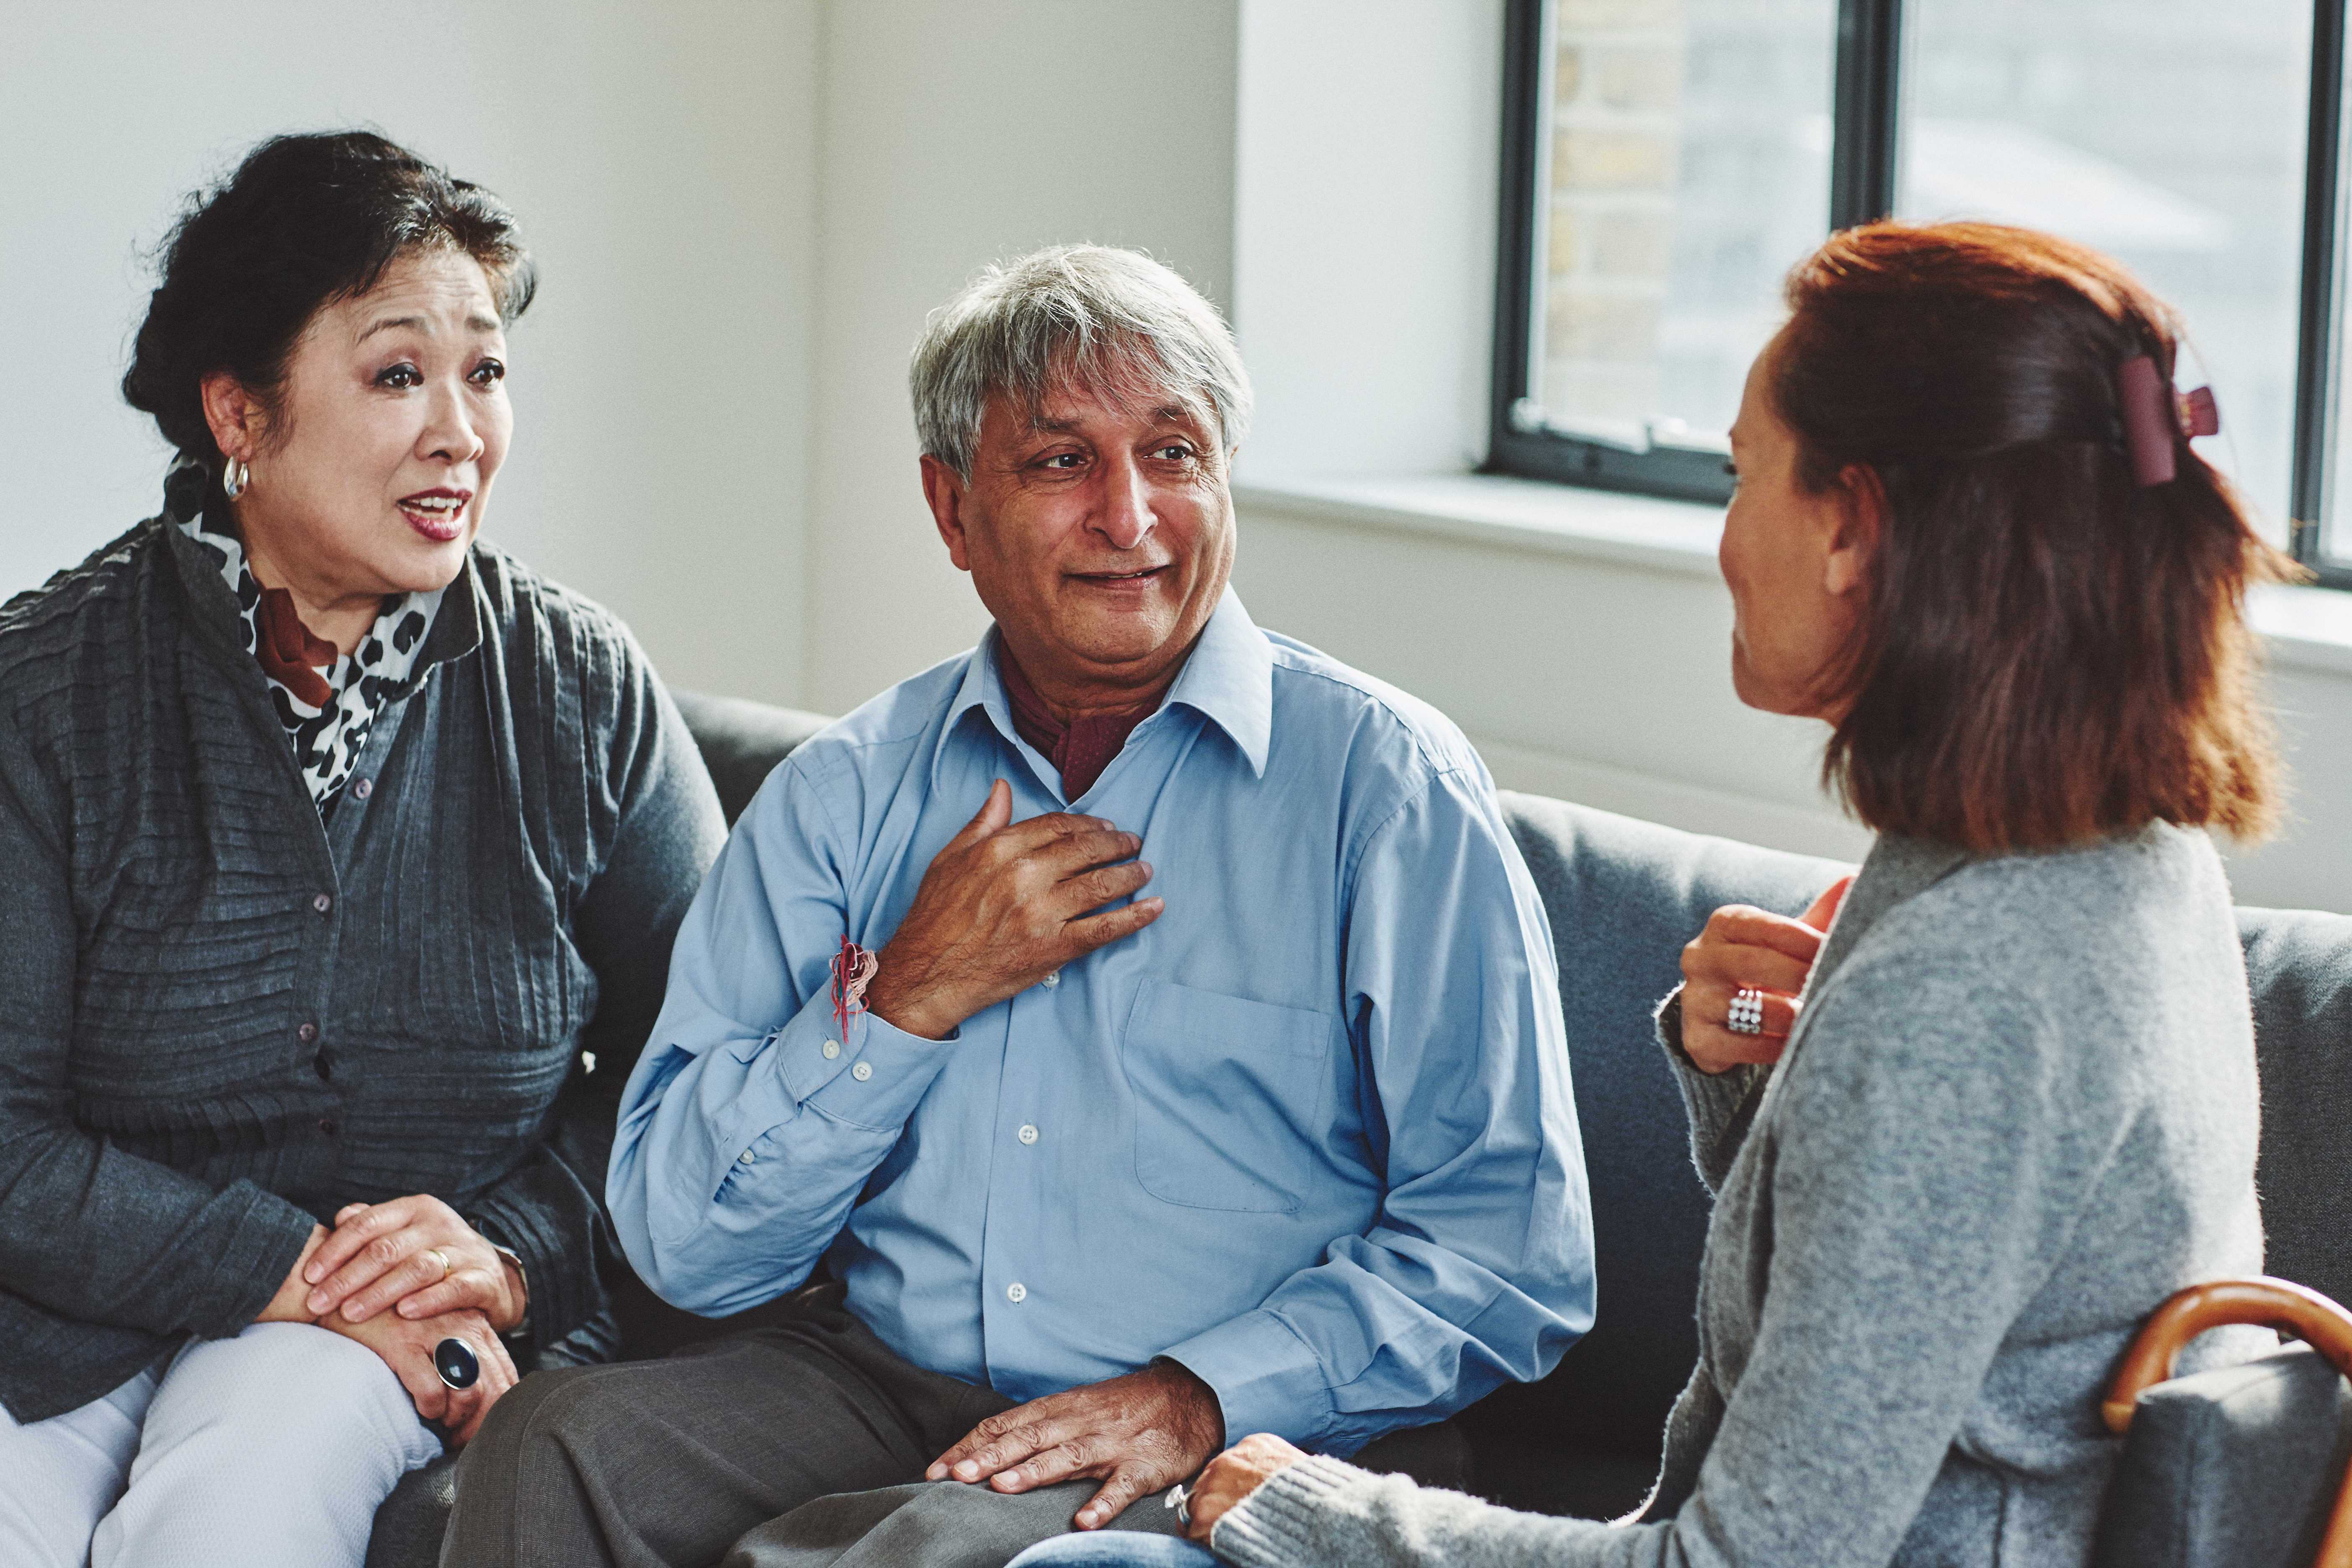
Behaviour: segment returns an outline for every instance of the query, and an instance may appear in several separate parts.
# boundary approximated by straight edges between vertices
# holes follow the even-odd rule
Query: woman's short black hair
[[[253,149],[225,186],[194,194],[162,247],[161,275],[121,385],[127,402],[153,416],[166,439],[183,454],[216,471],[223,460],[202,410],[201,384],[205,376],[226,370],[268,408],[295,343],[318,310],[331,301],[365,293],[398,257],[419,248],[445,248],[467,254],[483,267],[502,320],[510,322],[527,309],[536,287],[535,270],[510,209],[487,190],[453,177],[379,134],[354,131],[273,137]]]

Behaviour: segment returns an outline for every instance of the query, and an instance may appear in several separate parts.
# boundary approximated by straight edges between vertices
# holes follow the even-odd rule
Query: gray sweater
[[[599,1263],[615,1260],[600,1197],[619,1090],[658,1010],[674,931],[724,833],[715,795],[680,719],[623,626],[606,613],[480,544],[442,601],[411,684],[394,689],[328,821],[314,809],[215,559],[176,527],[149,522],[0,612],[0,1400],[19,1421],[37,1420],[96,1399],[188,1338],[235,1334],[269,1301],[313,1226],[345,1203],[434,1193],[523,1259],[539,1342],[564,1336],[600,1311]]]
[[[2256,1198],[2257,1083],[2246,978],[2219,858],[2201,833],[2158,826],[2081,850],[1979,859],[1919,841],[1881,839],[1843,908],[1810,979],[1801,1021],[1779,1066],[1706,1076],[1674,1047],[1700,1173],[1717,1194],[1699,1293],[1700,1363],[1671,1417],[1659,1486],[1638,1520],[1615,1525],[1526,1515],[1318,1458],[1283,1472],[1217,1524],[1214,1549],[1246,1568],[1296,1564],[1737,1564],[1743,1568],[2083,1563],[2116,1446],[2098,1422],[2101,1393],[2137,1323],[2175,1289],[2202,1279],[2258,1271],[2263,1255]],[[2238,1358],[2273,1342],[2234,1330],[2201,1341],[2190,1366]]]

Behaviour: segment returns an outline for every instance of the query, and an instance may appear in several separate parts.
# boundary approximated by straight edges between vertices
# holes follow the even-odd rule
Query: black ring
[[[436,1372],[443,1383],[451,1389],[462,1391],[472,1387],[479,1378],[480,1365],[475,1352],[459,1338],[444,1338],[436,1345],[433,1357]]]

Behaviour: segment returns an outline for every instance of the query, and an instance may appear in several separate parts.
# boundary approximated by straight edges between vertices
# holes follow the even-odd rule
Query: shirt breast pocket
[[[1135,1110],[1135,1175],[1145,1193],[1165,1203],[1215,1211],[1294,1212],[1325,1133],[1337,1021],[1325,1015],[1158,981],[1146,981],[1138,995],[1125,1032],[1121,1057]]]

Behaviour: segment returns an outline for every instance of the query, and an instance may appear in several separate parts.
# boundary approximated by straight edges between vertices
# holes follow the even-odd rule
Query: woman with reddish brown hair
[[[2274,772],[2241,606],[2247,584],[2288,571],[2189,439],[2214,427],[2210,396],[2175,395],[2173,315],[2110,259],[2049,236],[1992,226],[1881,224],[1836,235],[1790,278],[1790,320],[1752,369],[1732,440],[1740,477],[1720,549],[1735,606],[1733,679],[1748,705],[1830,723],[1825,777],[1879,837],[1860,873],[1798,918],[1727,908],[1685,952],[1685,984],[1660,1012],[1661,1037],[1685,1090],[1697,1165],[1717,1196],[1699,1293],[1700,1362],[1669,1423],[1661,1480],[1639,1519],[1617,1525],[1526,1516],[1249,1436],[1206,1469],[1192,1501],[1192,1536],[1234,1563],[1880,1565],[2084,1562],[2116,1447],[2099,1419],[2101,1391],[2138,1322],[2183,1285],[2260,1268],[2255,1055],[2231,900],[2207,828],[2253,837],[2272,816]],[[1101,1537],[1040,1548],[1020,1565],[1176,1562],[1174,1542],[1117,1554]],[[2239,1358],[2260,1345],[2216,1332],[2192,1365]]]

